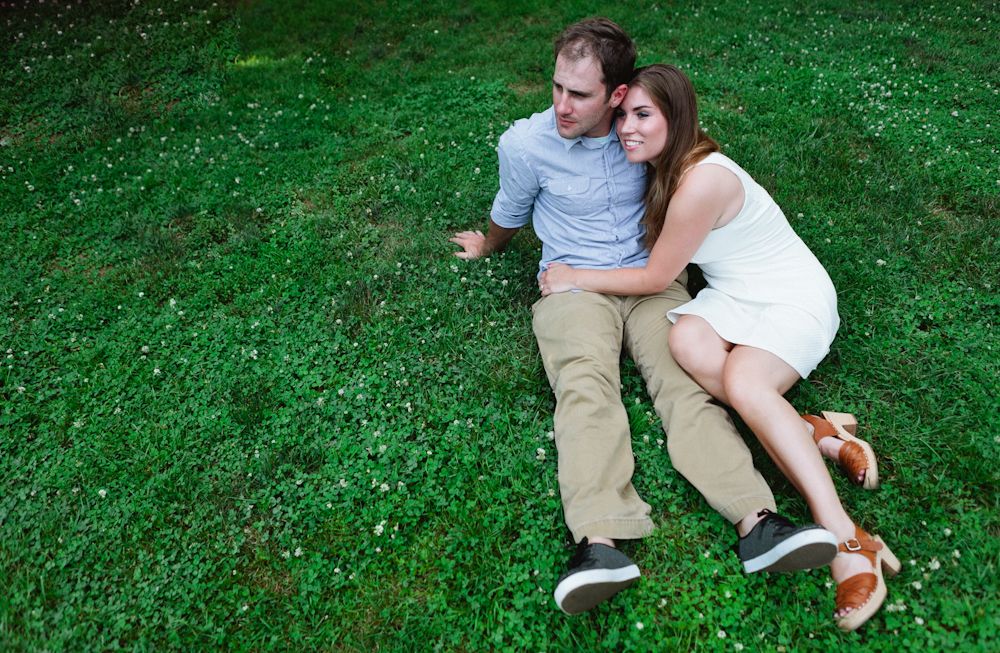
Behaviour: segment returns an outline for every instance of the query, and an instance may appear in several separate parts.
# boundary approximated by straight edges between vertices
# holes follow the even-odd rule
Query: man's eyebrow
[[[564,88],[571,93],[573,93],[582,96],[588,97],[594,94],[588,92],[565,87],[564,85],[560,83],[553,77],[551,82],[556,86]]]

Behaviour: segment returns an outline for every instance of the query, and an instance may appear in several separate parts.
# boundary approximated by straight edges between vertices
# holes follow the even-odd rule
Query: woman
[[[881,540],[856,526],[843,508],[819,451],[841,461],[853,482],[875,488],[878,476],[871,447],[853,437],[853,417],[833,412],[803,420],[782,396],[801,378],[806,377],[825,356],[839,326],[835,290],[823,267],[791,228],[772,198],[741,168],[719,152],[718,145],[699,129],[694,90],[686,76],[674,66],[655,65],[637,70],[617,119],[617,132],[630,162],[649,162],[653,174],[646,194],[646,245],[652,249],[645,269],[585,270],[554,263],[539,277],[542,294],[581,290],[620,295],[651,294],[663,290],[692,261],[700,265],[708,285],[694,300],[671,311],[669,345],[676,361],[715,398],[735,408],[776,463],[805,497],[816,520],[842,541],[830,570],[838,583],[835,618],[844,630],[856,630],[880,608],[886,594],[882,571],[894,576],[900,564]]]

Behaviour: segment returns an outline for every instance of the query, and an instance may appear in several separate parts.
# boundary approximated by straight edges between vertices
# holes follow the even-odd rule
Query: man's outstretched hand
[[[478,231],[464,231],[456,233],[449,241],[461,247],[463,251],[454,252],[455,256],[461,259],[468,260],[479,258],[487,253],[486,242],[486,238],[482,232]]]

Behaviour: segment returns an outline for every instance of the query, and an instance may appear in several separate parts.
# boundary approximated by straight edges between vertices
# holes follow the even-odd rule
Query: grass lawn
[[[997,646],[1000,423],[997,353],[1000,198],[1000,11],[997,2],[561,2],[353,2],[154,0],[8,2],[0,2],[0,250],[0,649],[5,651],[192,650],[480,651],[817,650],[888,651],[986,650]],[[567,23],[599,12],[619,21],[637,40],[641,63],[672,62],[688,70],[700,95],[703,124],[729,154],[770,191],[835,280],[843,323],[829,358],[788,396],[798,409],[854,412],[879,455],[883,488],[867,493],[834,476],[846,506],[862,525],[884,536],[905,564],[881,612],[860,632],[842,635],[832,623],[833,589],[827,570],[783,576],[743,575],[732,551],[735,533],[670,466],[661,427],[633,365],[625,363],[622,393],[633,429],[637,485],[660,527],[649,539],[625,545],[645,575],[635,587],[585,616],[566,618],[550,595],[570,553],[558,496],[551,398],[529,324],[539,243],[527,229],[503,255],[463,263],[446,240],[456,229],[483,228],[498,185],[494,147],[508,124],[550,105],[551,40]],[[805,521],[807,508],[745,430],[783,512]]]

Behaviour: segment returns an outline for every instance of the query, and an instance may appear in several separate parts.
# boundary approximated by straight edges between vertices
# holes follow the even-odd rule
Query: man
[[[620,354],[624,345],[640,371],[668,436],[668,450],[673,464],[740,533],[738,552],[747,572],[806,569],[828,564],[837,552],[834,535],[815,525],[798,528],[774,513],[775,503],[769,488],[753,466],[749,451],[724,411],[674,363],[668,350],[666,311],[690,299],[681,278],[661,294],[628,298],[585,292],[551,294],[533,305],[533,328],[556,403],[554,420],[560,490],[566,523],[579,547],[553,593],[561,610],[572,615],[590,609],[635,582],[641,573],[631,560],[615,548],[615,540],[641,538],[653,531],[649,508],[631,484],[634,463],[627,417],[620,395]],[[640,221],[646,184],[645,166],[628,163],[612,126],[615,109],[624,98],[636,58],[633,41],[612,21],[597,17],[570,26],[556,39],[552,108],[514,124],[499,141],[500,189],[493,204],[488,232],[464,231],[449,239],[462,248],[455,256],[471,260],[503,249],[517,231],[531,220],[543,247],[540,269],[555,261],[595,269],[643,266],[647,258]]]

